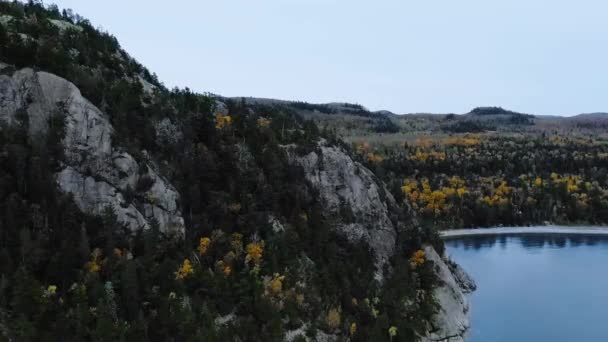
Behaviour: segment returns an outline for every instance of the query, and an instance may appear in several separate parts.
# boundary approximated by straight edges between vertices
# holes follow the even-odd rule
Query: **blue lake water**
[[[478,285],[478,289],[470,295],[471,307],[471,328],[468,338],[469,342],[524,342],[528,341],[583,342],[608,341],[608,236],[559,235],[494,235],[446,239],[447,253],[471,275]]]

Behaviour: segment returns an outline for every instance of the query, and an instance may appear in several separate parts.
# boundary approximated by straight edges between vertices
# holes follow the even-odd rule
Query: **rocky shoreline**
[[[462,342],[466,341],[466,335],[470,327],[469,314],[469,302],[467,294],[475,290],[476,285],[471,277],[458,265],[445,256],[441,256],[431,247],[426,247],[425,251],[428,259],[434,262],[437,268],[437,275],[441,279],[442,285],[436,288],[433,294],[439,306],[439,311],[435,314],[431,323],[432,327],[426,336],[421,336],[421,342]]]

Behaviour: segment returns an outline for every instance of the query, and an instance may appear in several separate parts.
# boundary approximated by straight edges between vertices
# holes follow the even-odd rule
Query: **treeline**
[[[427,225],[441,228],[480,227],[503,225],[528,225],[548,222],[566,224],[606,224],[608,220],[608,147],[600,137],[583,137],[549,136],[538,134],[518,135],[500,134],[496,135],[457,135],[450,137],[433,139],[429,137],[421,138],[415,143],[375,153],[381,156],[381,162],[371,163],[385,180],[398,198],[408,200]]]

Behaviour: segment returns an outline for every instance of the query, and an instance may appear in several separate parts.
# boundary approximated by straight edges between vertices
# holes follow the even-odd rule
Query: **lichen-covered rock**
[[[9,75],[0,75],[0,119],[11,124],[17,119],[17,114],[20,110],[28,115],[29,135],[45,134],[48,130],[48,125],[51,115],[58,113],[65,115],[65,135],[63,142],[65,159],[61,170],[56,174],[57,184],[61,190],[72,195],[81,210],[98,215],[108,206],[114,207],[118,220],[123,222],[132,230],[149,228],[152,221],[158,222],[162,231],[182,234],[184,230],[184,222],[177,204],[179,196],[176,190],[152,168],[146,163],[139,163],[129,154],[121,150],[112,143],[113,128],[106,115],[83,97],[77,87],[64,79],[46,72],[36,72],[31,69],[21,69]],[[143,193],[128,199],[133,203],[127,203],[126,193],[133,193],[144,176],[152,185]]]
[[[464,342],[466,333],[469,328],[469,321],[468,317],[469,305],[467,298],[447,263],[431,246],[425,248],[426,258],[434,263],[436,267],[438,276],[442,284],[434,290],[434,297],[439,305],[439,310],[433,317],[430,328],[426,336],[421,338],[421,342]]]

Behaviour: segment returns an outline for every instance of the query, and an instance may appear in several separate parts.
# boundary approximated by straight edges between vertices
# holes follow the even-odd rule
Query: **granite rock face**
[[[434,290],[434,296],[439,306],[439,310],[434,316],[429,330],[427,334],[421,338],[421,342],[464,342],[466,334],[469,328],[469,321],[468,316],[469,306],[468,299],[465,293],[475,288],[475,285],[471,278],[459,267],[459,274],[453,273],[450,261],[442,257],[431,247],[425,247],[426,259],[432,261],[435,265],[437,272],[442,284]]]
[[[355,242],[363,240],[370,246],[375,255],[376,272],[375,277],[379,282],[384,278],[383,269],[389,258],[394,254],[397,231],[389,216],[389,205],[395,205],[395,200],[369,169],[352,159],[347,153],[337,146],[328,145],[323,140],[319,145],[319,152],[312,152],[304,156],[297,156],[293,153],[289,153],[291,160],[303,167],[307,179],[319,194],[327,213],[338,214],[345,208],[350,211],[352,218],[346,222],[342,221],[337,223],[336,229],[351,241]]]
[[[450,270],[459,286],[465,294],[471,293],[477,289],[477,285],[469,274],[458,264],[450,260],[446,262],[450,269]]]
[[[53,114],[63,114],[65,119],[65,136],[63,140],[65,160],[61,170],[56,174],[57,184],[61,190],[72,195],[79,208],[87,213],[100,214],[108,205],[114,208],[119,221],[123,222],[132,230],[149,228],[152,221],[158,222],[162,231],[183,234],[184,228],[184,221],[178,206],[179,195],[175,189],[151,167],[152,163],[136,161],[132,156],[113,144],[112,137],[113,129],[107,116],[82,96],[76,86],[62,78],[46,72],[36,72],[31,69],[23,69],[0,75],[0,119],[10,124],[16,122],[18,113],[26,113],[28,120],[28,131],[30,135],[46,134],[49,128],[49,120]],[[142,182],[147,185],[142,189]]]
[[[320,196],[328,213],[338,215],[346,206],[352,217],[348,222],[339,221],[335,228],[350,240],[355,241],[362,239],[369,245],[375,256],[376,271],[375,278],[381,283],[385,277],[384,267],[395,251],[395,246],[400,223],[391,218],[391,208],[397,206],[395,200],[382,182],[377,179],[371,171],[361,164],[355,161],[340,147],[329,145],[323,140],[318,143],[318,149],[303,156],[299,156],[287,146],[290,160],[303,168],[307,179]],[[425,342],[441,341],[452,342],[464,341],[464,337],[469,326],[468,313],[469,308],[468,301],[464,293],[475,288],[474,282],[470,278],[461,268],[440,256],[431,246],[425,248],[427,259],[434,263],[442,284],[432,293],[441,307],[434,317],[425,336],[421,336],[421,340]]]

